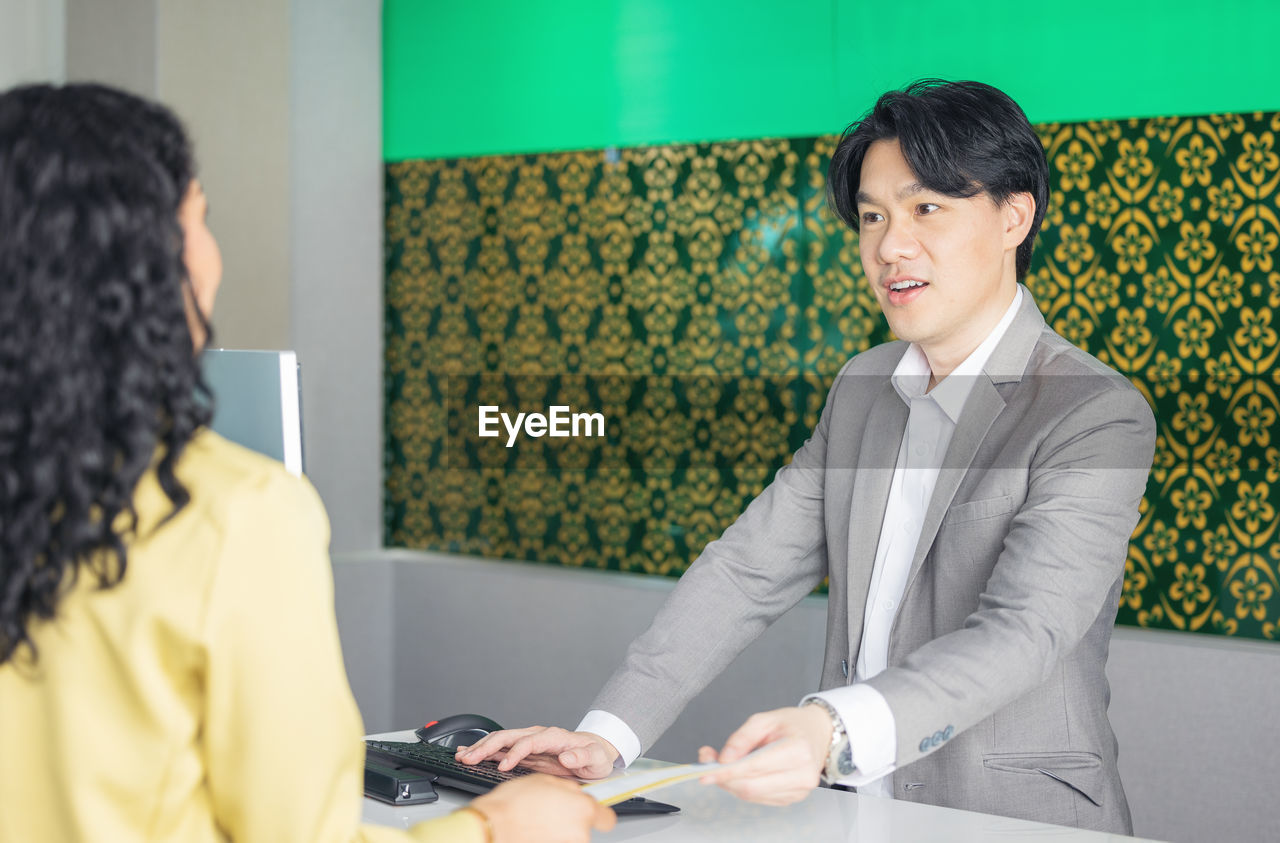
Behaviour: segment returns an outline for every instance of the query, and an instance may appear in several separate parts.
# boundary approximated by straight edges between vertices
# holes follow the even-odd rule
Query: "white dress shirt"
[[[1010,306],[987,338],[942,381],[929,391],[931,371],[923,350],[911,343],[891,377],[895,389],[910,408],[906,430],[896,461],[865,608],[863,634],[852,684],[805,697],[820,697],[838,712],[848,733],[856,772],[839,783],[857,787],[859,793],[892,797],[890,773],[895,769],[897,737],[893,714],[880,692],[862,683],[887,668],[889,634],[904,591],[925,515],[953,432],[972,386],[1016,314],[1023,296],[1020,285]],[[590,710],[576,729],[598,734],[621,752],[616,766],[628,766],[641,752],[640,740],[626,723],[607,711]]]

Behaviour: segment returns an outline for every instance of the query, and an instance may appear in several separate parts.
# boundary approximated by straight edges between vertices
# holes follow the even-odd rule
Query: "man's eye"
[[[864,212],[862,215],[862,220],[863,224],[868,224],[877,222],[883,219],[881,215],[875,212]]]
[[[917,206],[917,212],[923,215],[928,215],[940,209],[938,205],[931,203],[923,203]]]

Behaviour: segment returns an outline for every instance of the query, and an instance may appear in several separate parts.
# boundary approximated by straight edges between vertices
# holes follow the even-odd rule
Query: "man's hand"
[[[488,819],[493,831],[493,843],[586,843],[590,837],[590,828],[606,832],[615,826],[616,818],[612,810],[600,804],[583,792],[576,783],[539,775],[532,775],[505,782],[488,793],[474,799],[470,804]]]
[[[699,762],[719,761],[727,766],[703,776],[701,782],[717,784],[742,799],[763,804],[784,805],[803,800],[818,784],[831,741],[832,726],[829,715],[821,706],[809,705],[781,709],[755,714],[730,736],[720,753],[705,745],[699,751]],[[758,749],[762,750],[743,761],[744,756]]]
[[[619,752],[612,744],[595,734],[588,732],[571,732],[557,727],[530,727],[525,729],[505,730],[490,733],[472,746],[459,748],[456,759],[467,764],[474,764],[489,758],[497,758],[499,770],[510,770],[518,764],[536,770],[562,776],[571,776],[586,779],[604,778],[612,772],[614,762],[619,756]]]

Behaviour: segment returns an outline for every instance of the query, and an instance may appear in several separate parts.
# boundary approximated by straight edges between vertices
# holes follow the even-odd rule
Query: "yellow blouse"
[[[204,430],[189,444],[177,471],[192,499],[176,518],[156,529],[171,507],[152,472],[142,478],[135,495],[140,530],[129,548],[126,575],[118,586],[102,591],[84,574],[61,603],[56,620],[33,626],[38,660],[24,648],[0,666],[0,841],[269,841],[480,841],[485,834],[477,818],[465,812],[403,830],[360,825],[363,760],[362,725],[343,667],[334,613],[326,515],[311,484],[288,475],[280,465]]]

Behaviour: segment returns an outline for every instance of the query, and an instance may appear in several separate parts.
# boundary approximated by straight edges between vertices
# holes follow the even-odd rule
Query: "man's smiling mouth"
[[[920,297],[929,286],[929,282],[909,277],[892,277],[882,282],[889,304],[895,306],[905,305]]]

